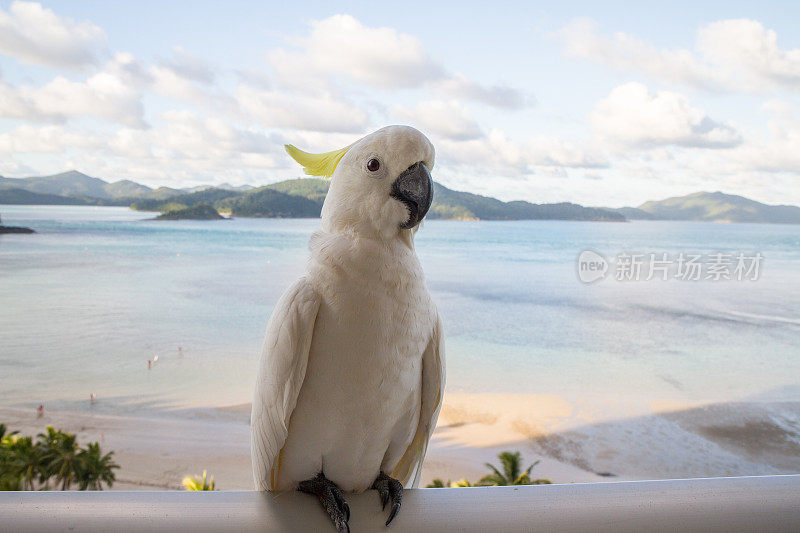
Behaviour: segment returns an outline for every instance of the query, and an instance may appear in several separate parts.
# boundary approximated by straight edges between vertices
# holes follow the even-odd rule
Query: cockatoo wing
[[[437,318],[432,337],[423,355],[422,374],[421,406],[418,426],[411,443],[392,473],[392,477],[396,478],[407,488],[416,488],[419,483],[422,465],[426,452],[429,440],[435,428],[442,402],[444,390],[445,378],[444,343],[441,320],[437,312]]]
[[[256,490],[272,490],[277,487],[281,451],[286,441],[290,419],[297,402],[300,389],[304,380],[315,323],[320,304],[319,296],[302,277],[284,293],[276,305],[268,325],[259,366],[251,417],[251,456]]]

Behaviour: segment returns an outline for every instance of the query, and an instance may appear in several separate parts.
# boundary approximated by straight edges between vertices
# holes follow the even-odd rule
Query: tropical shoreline
[[[792,421],[800,418],[800,402],[746,403],[739,402],[701,406],[653,405],[651,413],[620,418],[594,416],[574,403],[554,395],[448,393],[423,468],[421,488],[437,477],[445,482],[463,479],[474,482],[487,473],[486,462],[497,464],[497,454],[503,451],[521,451],[525,466],[539,459],[532,476],[562,483],[737,475],[800,473],[800,436]],[[25,435],[37,435],[47,424],[76,434],[80,443],[99,441],[104,451],[114,451],[115,461],[121,465],[113,490],[180,490],[182,477],[205,470],[214,475],[219,490],[248,490],[252,487],[249,450],[249,404],[183,411],[178,415],[139,417],[46,410],[41,419],[30,409],[0,408],[0,421]]]

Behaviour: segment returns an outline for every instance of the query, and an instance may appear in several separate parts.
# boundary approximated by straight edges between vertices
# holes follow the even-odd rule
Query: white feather
[[[258,490],[271,490],[275,482],[273,474],[278,456],[285,443],[290,421],[305,374],[315,321],[320,301],[305,279],[301,278],[285,292],[278,302],[268,325],[257,377],[251,416],[251,456],[255,485]]]
[[[423,363],[421,385],[422,389],[419,422],[414,438],[398,464],[392,472],[392,476],[400,480],[405,487],[418,487],[423,463],[429,440],[435,428],[442,402],[444,392],[445,380],[444,340],[442,336],[442,325],[438,314],[432,340],[423,355]]]

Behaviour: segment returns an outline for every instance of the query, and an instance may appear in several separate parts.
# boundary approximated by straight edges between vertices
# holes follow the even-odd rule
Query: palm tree
[[[61,482],[61,490],[68,490],[74,481],[78,467],[78,449],[75,435],[58,430],[54,430],[51,426],[46,426],[47,433],[39,434],[40,443],[44,449],[42,456],[44,467],[41,475],[45,479],[55,476],[57,482]]]
[[[434,478],[431,483],[426,486],[426,488],[454,488],[473,487],[477,486],[471,483],[464,478],[454,481],[448,481],[445,483],[441,478]]]
[[[39,471],[41,466],[41,449],[35,444],[34,444],[31,437],[25,437],[15,436],[8,440],[6,446],[9,453],[9,457],[6,461],[6,466],[12,480],[15,476],[22,490],[35,490],[34,482],[39,475]]]
[[[212,475],[207,483],[207,473],[205,469],[203,472],[202,478],[195,476],[187,476],[183,479],[182,483],[186,491],[211,491],[215,490],[215,485],[213,477]]]
[[[4,438],[5,437],[9,437],[18,434],[18,431],[14,431],[6,435],[7,430],[7,426],[4,424],[0,423],[0,443]]]
[[[499,469],[488,463],[485,464],[494,472],[481,478],[479,483],[483,485],[496,486],[517,485],[546,484],[552,483],[546,479],[539,479],[532,481],[530,477],[531,470],[541,461],[536,461],[525,470],[521,472],[521,466],[522,460],[520,452],[506,452],[499,453],[498,457],[503,469],[502,474]]]
[[[79,490],[103,490],[103,483],[111,487],[116,478],[115,477],[114,469],[118,469],[120,466],[113,461],[113,452],[103,455],[98,442],[88,444],[86,448],[79,451],[77,456],[78,460],[76,476],[76,480],[79,486]]]
[[[7,434],[7,426],[4,424],[0,424],[0,491],[17,491],[24,490],[20,473],[18,467],[15,448],[18,437],[16,431]]]
[[[40,433],[37,435],[38,441],[42,446],[47,447],[54,447],[56,443],[65,433],[60,430],[56,430],[51,426],[46,426],[45,433]]]
[[[20,475],[15,470],[12,458],[12,453],[10,449],[11,443],[9,436],[4,439],[0,440],[0,491],[19,491],[24,490],[22,484]]]

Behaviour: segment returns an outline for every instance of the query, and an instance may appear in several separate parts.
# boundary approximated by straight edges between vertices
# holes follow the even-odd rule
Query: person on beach
[[[151,360],[147,360],[147,368],[150,369],[151,369],[152,362]]]
[[[42,418],[44,414],[44,408],[42,404],[40,404],[37,409],[37,418]]]
[[[183,355],[183,351],[182,347],[178,347],[178,354],[181,358]]]
[[[90,403],[93,404],[95,403],[96,399],[96,395],[94,393],[90,393]]]

